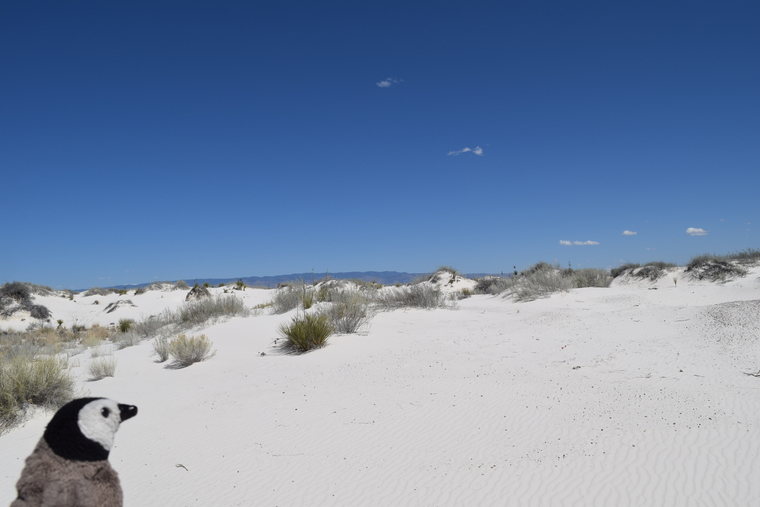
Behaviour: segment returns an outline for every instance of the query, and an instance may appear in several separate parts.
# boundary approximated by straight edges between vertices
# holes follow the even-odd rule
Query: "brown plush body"
[[[18,498],[12,503],[10,507],[28,507],[32,506],[51,507],[121,507],[123,503],[123,495],[118,475],[107,460],[93,461],[73,461],[62,458],[53,452],[43,438],[39,442],[33,452],[26,460],[26,464],[17,483]]]

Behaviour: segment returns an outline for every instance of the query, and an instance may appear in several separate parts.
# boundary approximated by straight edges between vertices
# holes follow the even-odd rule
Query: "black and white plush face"
[[[114,442],[116,432],[123,421],[132,417],[137,414],[137,407],[118,403],[106,398],[81,398],[70,402],[62,407],[54,416],[45,431],[44,438],[52,450],[57,454],[67,459],[81,461],[94,461],[107,459]]]

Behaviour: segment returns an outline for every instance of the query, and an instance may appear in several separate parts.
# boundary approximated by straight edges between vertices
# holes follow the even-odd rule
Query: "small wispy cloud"
[[[475,146],[474,148],[466,147],[462,148],[461,150],[457,150],[448,152],[448,156],[457,156],[464,153],[471,153],[478,156],[483,156],[484,152],[483,148],[479,146]]]
[[[559,243],[564,246],[589,246],[598,245],[601,244],[597,241],[590,240],[584,241],[578,241],[560,240]]]
[[[690,227],[686,229],[686,234],[692,236],[704,236],[708,235],[708,231],[702,228],[700,228]]]
[[[622,235],[627,236],[634,236],[638,234],[636,231],[626,230],[625,229],[622,233]]]
[[[378,82],[376,82],[376,86],[382,88],[388,88],[395,85],[400,83],[404,80],[399,78],[388,77]]]

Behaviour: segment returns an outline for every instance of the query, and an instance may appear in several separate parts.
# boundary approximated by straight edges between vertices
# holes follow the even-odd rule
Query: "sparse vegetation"
[[[748,272],[744,268],[728,256],[705,255],[701,255],[692,259],[688,264],[685,271],[690,275],[692,279],[714,281],[712,282],[726,281],[732,278],[744,276]]]
[[[226,316],[244,316],[248,314],[248,311],[241,299],[235,296],[219,296],[186,303],[177,311],[177,320],[182,324],[196,326],[204,323],[210,320]]]
[[[635,278],[642,279],[647,279],[651,281],[656,281],[666,274],[668,269],[676,267],[675,264],[658,261],[650,262],[643,265],[632,263],[624,264],[611,270],[611,276],[614,278],[627,274]]]
[[[285,313],[300,306],[306,309],[310,308],[313,304],[315,296],[313,288],[308,287],[302,282],[285,286],[277,290],[272,300],[272,306],[274,313],[278,314]]]
[[[349,334],[355,333],[365,324],[369,321],[369,306],[365,297],[357,291],[345,291],[333,296],[335,301],[322,312],[328,319],[335,333]]]
[[[323,347],[326,343],[328,337],[333,333],[333,329],[326,315],[320,314],[307,314],[300,317],[294,317],[289,324],[281,326],[280,331],[285,341],[285,348],[294,352],[303,353],[313,349]]]
[[[8,357],[0,364],[0,432],[9,428],[19,421],[26,409],[31,405],[49,408],[57,408],[72,398],[73,390],[73,381],[68,372],[66,359],[30,355],[22,353]]]
[[[496,295],[502,293],[513,285],[513,280],[509,278],[493,276],[487,276],[477,280],[474,292],[477,294],[485,294]]]
[[[419,284],[409,286],[391,289],[385,292],[379,293],[376,298],[377,303],[381,308],[389,310],[401,308],[421,308],[426,309],[447,307],[445,295],[437,288],[429,285]]]
[[[157,337],[153,342],[153,348],[155,353],[158,357],[159,362],[164,362],[168,359],[170,354],[169,341],[166,337]]]
[[[107,356],[105,357],[99,357],[92,360],[89,367],[89,373],[92,380],[99,380],[106,377],[112,377],[115,375],[116,365],[116,359],[112,356]]]
[[[469,298],[473,295],[473,291],[468,288],[463,288],[457,293],[456,297],[459,299],[465,299]]]
[[[557,268],[543,262],[535,265],[511,279],[513,285],[506,290],[518,301],[530,301],[538,298],[547,296],[557,292],[564,292],[576,287],[575,281],[571,273],[566,272],[565,275]]]
[[[51,313],[45,306],[33,304],[31,296],[33,292],[30,286],[38,293],[51,289],[40,286],[18,282],[11,282],[0,286],[0,316],[9,317],[19,310],[27,310],[32,318],[40,320],[46,320],[51,317]]]
[[[132,319],[119,319],[117,327],[120,333],[125,333],[129,331],[134,327],[135,321]]]
[[[87,290],[83,295],[84,297],[93,296],[106,296],[117,292],[117,290],[115,289],[102,288],[98,287],[94,287]]]
[[[187,337],[184,333],[169,341],[168,348],[169,354],[173,360],[173,365],[180,368],[189,366],[195,363],[203,361],[211,357],[211,343],[205,335]]]
[[[563,276],[572,278],[575,288],[596,287],[608,287],[612,279],[608,271],[599,269],[589,268],[584,269],[570,270],[570,272],[562,272]]]

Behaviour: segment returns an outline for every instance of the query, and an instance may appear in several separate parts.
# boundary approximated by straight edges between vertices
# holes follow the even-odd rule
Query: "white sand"
[[[676,287],[669,276],[657,283],[622,281],[607,289],[581,289],[524,304],[497,297],[477,296],[460,301],[456,309],[396,311],[376,314],[364,335],[333,336],[326,348],[300,356],[280,354],[272,344],[279,326],[293,315],[263,315],[232,319],[200,330],[212,339],[218,353],[208,361],[177,371],[154,362],[150,342],[116,352],[118,366],[115,378],[86,382],[88,354],[76,355],[80,394],[104,396],[139,406],[139,415],[121,427],[110,459],[121,477],[127,505],[671,505],[757,505],[760,500],[760,379],[743,374],[760,368],[760,271],[756,267],[746,278],[722,285],[689,282],[682,274]],[[40,437],[51,414],[40,411],[22,426],[0,437],[0,504],[10,503],[23,461]],[[156,313],[181,302],[185,291],[128,296],[138,308],[123,308],[105,317],[80,301],[49,304],[55,318],[87,324]],[[250,289],[244,292],[248,306],[269,300],[272,291]],[[100,296],[101,305],[117,298]]]

